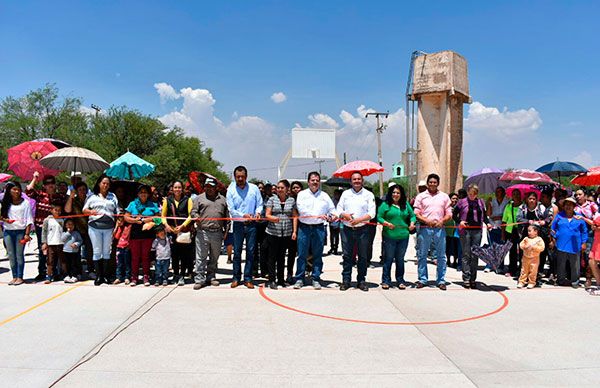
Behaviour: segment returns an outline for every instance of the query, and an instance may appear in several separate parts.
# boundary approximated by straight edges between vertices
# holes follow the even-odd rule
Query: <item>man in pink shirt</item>
[[[449,196],[445,193],[438,190],[439,178],[438,174],[430,174],[427,178],[427,190],[417,195],[414,204],[414,211],[421,226],[420,226],[417,237],[418,241],[418,280],[416,284],[416,288],[423,288],[428,283],[427,258],[427,254],[431,245],[435,248],[435,252],[437,260],[437,275],[436,284],[442,290],[446,290],[445,274],[446,272],[446,258],[445,253],[446,235],[444,226],[445,222],[452,218],[452,211]]]

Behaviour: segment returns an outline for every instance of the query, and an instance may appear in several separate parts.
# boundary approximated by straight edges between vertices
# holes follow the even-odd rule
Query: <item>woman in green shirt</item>
[[[394,185],[388,189],[386,200],[378,209],[377,217],[377,221],[383,225],[383,234],[385,253],[382,278],[382,289],[389,289],[392,283],[391,276],[391,271],[392,263],[395,262],[396,268],[395,275],[399,290],[406,288],[404,277],[404,257],[407,249],[409,238],[409,233],[415,230],[416,217],[411,207],[408,203],[405,191],[401,185]]]

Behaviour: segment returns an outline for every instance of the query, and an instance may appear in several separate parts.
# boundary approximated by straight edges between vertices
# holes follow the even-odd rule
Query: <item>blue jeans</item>
[[[366,277],[367,271],[368,250],[370,246],[369,233],[369,227],[367,225],[355,229],[350,227],[344,226],[341,234],[342,240],[343,260],[342,279],[343,283],[350,283],[352,272],[354,247],[357,246],[358,253],[357,270],[357,283],[364,282]]]
[[[312,251],[313,265],[312,276],[313,280],[319,280],[322,272],[323,264],[322,257],[326,233],[324,225],[310,225],[299,222],[297,241],[297,246],[298,254],[296,274],[293,281],[303,280],[305,275],[307,260],[309,251]]]
[[[168,276],[168,271],[170,263],[170,262],[169,258],[165,260],[157,260],[155,266],[155,283],[161,283],[166,280],[167,280]]]
[[[393,239],[384,237],[383,241],[385,250],[382,279],[382,283],[385,284],[391,285],[391,268],[393,263],[395,263],[395,278],[398,284],[402,284],[405,283],[404,276],[404,258],[409,242],[408,238],[404,239]]]
[[[92,243],[93,253],[93,260],[96,261],[102,259],[106,260],[110,259],[113,237],[113,229],[97,229],[90,226],[88,228],[88,232]]]
[[[117,261],[116,274],[116,278],[122,281],[131,277],[131,254],[129,248],[117,248],[116,257]]]
[[[428,281],[427,256],[430,247],[432,244],[436,252],[437,266],[437,274],[436,285],[445,284],[446,262],[445,250],[446,238],[445,228],[421,228],[418,232],[418,241],[419,245],[418,256],[418,282],[426,285]]]
[[[233,281],[241,281],[241,258],[244,240],[246,240],[246,259],[244,269],[244,282],[252,282],[252,267],[254,255],[256,236],[256,226],[254,222],[249,223],[239,222],[234,222],[233,228],[234,244],[233,269]]]
[[[20,243],[20,240],[24,238],[25,234],[25,230],[4,230],[4,238],[12,272],[13,278],[23,279],[25,262],[24,257],[24,245]]]

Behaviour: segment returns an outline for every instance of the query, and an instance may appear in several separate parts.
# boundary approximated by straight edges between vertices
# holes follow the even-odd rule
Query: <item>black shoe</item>
[[[46,274],[41,274],[37,275],[34,279],[34,281],[38,282],[43,281],[46,279]]]
[[[416,288],[419,289],[423,288],[426,286],[423,283],[419,282],[416,283]]]
[[[359,290],[367,292],[369,290],[368,287],[365,282],[360,282],[358,285],[358,289],[361,289]]]
[[[349,289],[350,288],[350,284],[348,283],[342,283],[340,286],[339,290],[341,291],[345,291]]]
[[[94,285],[96,286],[100,286],[103,282],[103,279],[99,277],[97,277],[94,281]]]
[[[270,282],[269,285],[270,288],[274,290],[277,290],[278,287],[276,283],[274,282]]]

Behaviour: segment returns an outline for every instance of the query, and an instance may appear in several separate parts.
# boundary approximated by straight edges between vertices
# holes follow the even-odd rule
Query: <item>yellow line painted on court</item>
[[[28,313],[54,300],[76,289],[84,284],[86,282],[82,282],[65,290],[39,303],[19,313],[0,322],[0,327]]]

